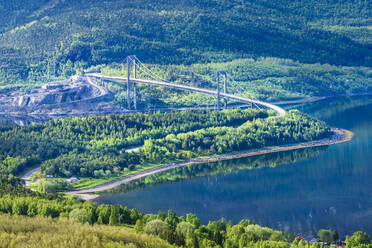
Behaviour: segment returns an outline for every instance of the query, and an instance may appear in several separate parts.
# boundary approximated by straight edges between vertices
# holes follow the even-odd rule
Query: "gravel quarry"
[[[105,88],[99,85],[89,78],[80,76],[74,76],[63,81],[47,83],[41,87],[32,89],[29,93],[15,92],[0,96],[0,115],[4,116],[15,121],[18,125],[25,125],[40,122],[51,119],[72,116],[84,116],[94,114],[122,113],[127,111],[114,103],[114,96]]]

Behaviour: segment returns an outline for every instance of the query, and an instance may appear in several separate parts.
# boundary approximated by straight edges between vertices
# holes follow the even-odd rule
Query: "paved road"
[[[34,169],[33,169],[29,171],[25,174],[22,176],[22,179],[26,181],[29,180],[30,180],[31,177],[35,174],[41,171],[41,168],[39,167]]]
[[[35,174],[41,171],[41,168],[39,167],[34,169],[33,169],[29,171],[25,174],[22,176],[22,180],[26,181],[25,182],[25,186],[28,187],[32,184],[30,181],[31,177]]]
[[[32,183],[30,181],[31,177],[35,174],[41,171],[41,168],[39,167],[34,169],[33,169],[29,171],[25,174],[22,176],[22,180],[24,180],[26,184],[26,187],[29,187]],[[140,147],[136,147],[132,148],[126,150],[127,153],[128,151],[128,153],[137,151],[143,147],[141,145]]]
[[[143,147],[144,146],[140,146],[138,147],[137,147],[126,149],[124,150],[128,153],[137,151]]]
[[[100,92],[100,96],[105,95],[106,95],[110,92],[104,87],[99,85],[92,80],[90,79],[92,78],[86,77],[85,77],[88,83],[93,87],[97,88]]]

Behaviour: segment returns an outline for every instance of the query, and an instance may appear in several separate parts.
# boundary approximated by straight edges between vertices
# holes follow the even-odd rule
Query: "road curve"
[[[25,186],[28,187],[31,185],[31,181],[30,181],[32,176],[41,171],[41,167],[36,167],[38,168],[35,168],[29,171],[22,176],[22,180],[25,182]]]
[[[26,173],[22,176],[22,179],[25,181],[30,180],[33,175],[39,172],[40,172],[41,168],[39,167],[36,168],[31,170]]]
[[[185,90],[207,94],[217,96],[217,92],[215,91],[200,88],[189,86],[178,84],[163,82],[156,81],[152,80],[138,79],[131,78],[130,81],[140,83],[160,86],[172,88],[181,90]],[[277,112],[281,116],[285,116],[286,111],[280,107],[276,105],[258,100],[232,95],[230,94],[220,93],[221,97],[238,101],[251,104],[251,103],[263,106],[272,109]],[[100,74],[94,73],[90,73],[85,76],[93,77],[106,80],[121,81],[127,81],[127,79],[123,77],[111,76],[105,76]]]

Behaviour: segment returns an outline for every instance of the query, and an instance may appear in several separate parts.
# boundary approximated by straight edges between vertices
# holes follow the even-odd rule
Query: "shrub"
[[[71,211],[69,215],[69,219],[82,223],[90,222],[89,221],[89,217],[88,212],[84,209],[79,209],[79,208]]]
[[[180,233],[184,235],[186,237],[190,236],[193,232],[195,228],[193,224],[183,221],[185,222],[181,222],[177,225],[176,230],[176,232]]]
[[[165,230],[169,228],[167,224],[166,223],[162,221],[157,219],[158,220],[153,220],[147,223],[144,229],[144,230],[147,234],[151,234],[158,235],[160,232]]]
[[[371,237],[366,233],[365,232],[357,231],[351,237],[347,237],[346,239],[346,243],[348,248],[355,247],[363,247],[368,248],[372,247],[371,241]]]

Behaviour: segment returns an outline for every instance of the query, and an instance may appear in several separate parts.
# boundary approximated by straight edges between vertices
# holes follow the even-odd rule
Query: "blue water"
[[[308,103],[296,106],[296,108],[326,122],[331,126],[345,128],[355,133],[354,139],[350,142],[317,149],[308,149],[301,151],[258,156],[256,157],[223,162],[227,168],[234,168],[244,164],[248,167],[257,162],[261,164],[269,163],[271,167],[237,170],[227,173],[216,172],[211,175],[206,174],[173,183],[165,183],[125,193],[117,192],[103,195],[96,200],[100,203],[122,204],[131,208],[136,208],[147,213],[155,213],[159,210],[166,211],[173,208],[179,216],[191,212],[196,214],[205,224],[210,220],[217,220],[223,217],[236,223],[243,218],[251,219],[262,225],[289,231],[306,236],[314,236],[319,228],[337,229],[341,235],[350,234],[357,230],[364,230],[372,235],[372,97],[357,97],[332,99],[314,103]],[[214,166],[209,163],[208,168]],[[284,163],[279,161],[288,161]]]

